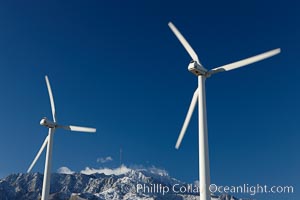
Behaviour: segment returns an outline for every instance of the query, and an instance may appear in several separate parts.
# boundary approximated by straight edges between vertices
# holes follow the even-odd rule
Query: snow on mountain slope
[[[131,169],[124,166],[117,169],[109,169],[95,170],[99,173],[94,173],[95,169],[86,169],[80,173],[68,173],[70,170],[65,170],[68,174],[63,174],[53,173],[51,179],[51,193],[50,198],[54,200],[105,200],[159,200],[163,199],[166,200],[170,199],[175,200],[194,200],[198,199],[198,193],[191,191],[182,192],[178,193],[171,190],[174,185],[186,187],[188,185],[171,177],[170,177],[166,171],[154,168],[142,169]],[[34,173],[24,174],[21,173],[17,174],[12,174],[3,179],[0,180],[0,200],[33,200],[40,199],[41,195],[43,175],[39,173]],[[213,196],[211,200],[238,200],[238,199],[229,195],[223,195],[219,196]],[[167,192],[162,190],[169,188]]]

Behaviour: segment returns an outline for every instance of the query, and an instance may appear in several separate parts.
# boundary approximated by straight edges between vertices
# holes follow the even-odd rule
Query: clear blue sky
[[[43,75],[49,74],[55,100],[58,120],[62,123],[97,127],[97,133],[93,135],[58,130],[54,137],[53,171],[64,165],[78,172],[87,166],[96,168],[105,167],[118,167],[119,147],[123,147],[123,162],[127,165],[152,165],[166,169],[172,176],[190,183],[198,178],[197,115],[194,116],[180,150],[175,150],[174,146],[192,96],[197,84],[197,78],[186,70],[190,58],[166,24],[172,20],[190,42],[204,65],[208,69],[276,48],[283,48],[280,55],[238,70],[218,74],[207,80],[207,106],[212,182],[220,185],[243,184],[295,185],[297,192],[293,195],[268,195],[265,199],[296,199],[300,176],[299,142],[300,84],[299,74],[300,30],[299,2],[288,0],[282,1],[202,1],[115,1],[12,1],[0,3],[0,89],[1,93],[0,104],[0,177],[19,172],[25,172],[45,138],[47,130],[38,123],[43,116],[51,117],[49,100]],[[104,165],[96,162],[98,157],[112,156],[115,160]],[[43,172],[44,160],[43,155],[33,170]]]

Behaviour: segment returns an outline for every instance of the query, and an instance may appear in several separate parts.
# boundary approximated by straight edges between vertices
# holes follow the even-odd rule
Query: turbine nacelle
[[[40,125],[50,128],[55,128],[56,126],[57,125],[53,122],[49,120],[45,117],[41,119],[40,124]]]
[[[197,61],[193,60],[192,60],[188,66],[188,70],[192,73],[197,76],[202,76],[207,74],[207,70],[200,64]]]

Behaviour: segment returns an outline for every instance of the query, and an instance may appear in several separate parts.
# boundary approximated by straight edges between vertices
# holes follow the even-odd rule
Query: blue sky
[[[178,27],[192,45],[205,67],[209,69],[276,48],[283,48],[280,55],[238,70],[218,74],[207,80],[207,108],[212,182],[220,185],[243,184],[293,185],[299,189],[299,128],[300,112],[299,77],[300,29],[299,2],[290,1],[218,1],[210,3],[206,1],[118,1],[29,1],[0,2],[0,89],[1,93],[0,104],[0,177],[19,172],[25,172],[45,138],[47,130],[38,123],[43,116],[52,117],[44,76],[49,75],[55,99],[58,121],[67,124],[93,126],[98,129],[95,135],[58,130],[54,137],[53,172],[63,165],[77,172],[88,166],[96,168],[119,166],[119,148],[123,148],[123,162],[127,165],[155,166],[166,169],[171,175],[183,181],[192,182],[198,178],[197,116],[194,115],[180,150],[175,150],[175,144],[192,96],[197,84],[197,78],[186,70],[190,58],[166,24],[171,20]],[[296,199],[295,194],[262,197],[276,199]],[[33,170],[43,172],[44,160],[43,155]],[[96,159],[111,156],[114,160],[101,165]]]

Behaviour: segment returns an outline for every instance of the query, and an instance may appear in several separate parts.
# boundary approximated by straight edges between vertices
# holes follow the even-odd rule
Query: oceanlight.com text
[[[215,184],[211,184],[209,188],[210,192],[213,193],[230,193],[232,194],[237,193],[241,193],[253,195],[260,194],[269,194],[267,193],[274,194],[281,194],[285,193],[286,194],[295,192],[294,191],[294,187],[292,186],[274,186],[262,185],[258,184],[254,185],[245,184],[237,186],[219,186]]]
[[[248,194],[253,195],[266,193],[264,194],[283,194],[294,193],[294,187],[292,186],[274,186],[262,185],[258,184],[254,185],[245,184],[237,186],[220,186],[215,184],[211,184],[209,188],[210,192],[213,194],[222,194],[226,193],[235,194],[241,193],[239,194]],[[150,194],[160,194],[164,195],[169,193],[182,194],[191,193],[196,194],[201,193],[200,189],[199,189],[198,185],[188,184],[185,185],[175,184],[172,186],[168,186],[160,184],[137,184],[135,188],[135,192],[139,193]]]

